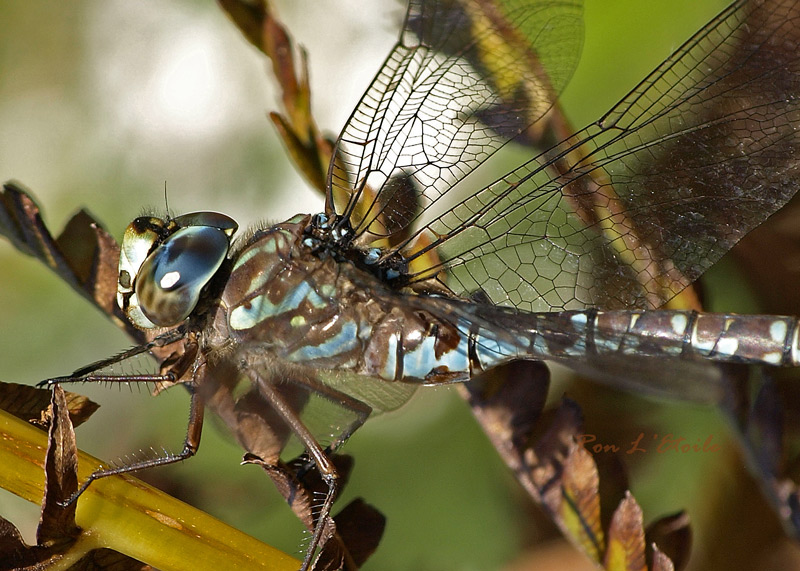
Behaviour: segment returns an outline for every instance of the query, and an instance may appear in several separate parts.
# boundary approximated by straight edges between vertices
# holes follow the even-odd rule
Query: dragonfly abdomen
[[[556,360],[566,364],[594,357],[630,356],[675,359],[705,359],[723,362],[777,366],[800,366],[800,330],[796,318],[786,316],[744,315],[661,310],[639,311],[612,311],[582,310],[536,314],[500,313],[502,323],[491,324],[491,316],[481,315],[479,325],[466,317],[459,318],[454,326],[399,328],[373,334],[366,360],[371,365],[369,372],[386,380],[438,384],[463,381],[478,373],[512,359]]]
[[[747,315],[660,310],[640,311],[635,310],[609,311],[587,310],[530,315],[536,323],[529,328],[530,338],[529,353],[538,358],[576,359],[583,356],[628,355],[647,357],[708,359],[717,361],[784,366],[797,366],[800,362],[800,351],[797,319],[789,316]]]

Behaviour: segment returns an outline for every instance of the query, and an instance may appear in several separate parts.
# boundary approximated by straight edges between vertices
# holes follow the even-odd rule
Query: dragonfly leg
[[[372,411],[371,407],[363,402],[343,392],[322,383],[315,379],[308,378],[302,380],[292,381],[349,410],[355,414],[356,418],[341,432],[335,440],[324,449],[325,455],[330,455],[345,443],[353,433],[365,423]],[[311,458],[297,469],[296,476],[301,481],[305,475],[316,464]]]
[[[120,375],[87,374],[83,376],[71,376],[54,378],[39,382],[36,386],[42,386],[51,387],[57,384],[82,383],[106,383],[110,384],[149,383],[165,383],[172,384],[177,377],[171,372],[163,374]]]
[[[202,399],[196,391],[192,391],[189,421],[182,451],[176,454],[171,453],[160,457],[137,462],[124,466],[100,469],[93,472],[74,494],[65,501],[63,505],[69,505],[75,502],[93,481],[110,476],[133,472],[140,470],[179,462],[191,457],[196,453],[199,447],[201,436],[204,413],[204,404]]]
[[[310,568],[312,559],[315,552],[320,545],[329,522],[331,508],[338,491],[338,483],[339,475],[333,463],[321,446],[274,384],[265,379],[255,371],[250,369],[250,373],[257,384],[261,393],[301,442],[316,466],[323,480],[328,485],[328,490],[314,526],[312,537],[304,558],[300,571],[305,571]]]
[[[157,337],[148,343],[134,347],[111,357],[96,362],[81,368],[66,376],[51,378],[37,383],[37,387],[50,387],[57,384],[84,382],[175,382],[186,369],[181,367],[186,367],[190,361],[189,357],[194,353],[188,351],[178,363],[172,365],[165,374],[117,375],[95,374],[96,372],[108,367],[115,365],[135,356],[144,354],[154,349],[161,348],[181,340],[185,337],[185,332],[183,328],[176,328]],[[192,351],[196,351],[196,345],[189,345]]]

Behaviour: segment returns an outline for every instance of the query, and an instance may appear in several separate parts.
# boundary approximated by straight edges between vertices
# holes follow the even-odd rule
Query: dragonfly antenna
[[[165,179],[164,186],[164,197],[166,212],[166,216],[168,220],[172,217],[171,216],[168,201],[167,185],[167,181]]]

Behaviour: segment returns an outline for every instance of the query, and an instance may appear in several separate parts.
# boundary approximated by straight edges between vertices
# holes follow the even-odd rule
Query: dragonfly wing
[[[401,37],[351,116],[339,138],[329,172],[327,210],[345,216],[358,234],[365,233],[373,237],[387,237],[401,232],[438,201],[457,183],[508,141],[541,118],[554,103],[557,95],[568,81],[578,61],[582,41],[581,0],[509,0],[490,2],[475,0],[411,0]]]
[[[428,236],[432,245],[420,251],[412,237],[398,250],[410,262],[435,247],[441,260],[416,273],[412,279],[425,280],[446,268],[448,286],[460,295],[483,294],[492,302],[535,312],[595,306],[606,308],[657,308],[697,278],[743,236],[782,206],[800,187],[800,130],[800,9],[795,2],[738,2],[732,4],[671,56],[601,120],[426,223],[419,232]],[[567,165],[556,175],[546,167],[558,163]]]
[[[615,388],[655,398],[663,398],[700,404],[717,405],[727,402],[732,398],[735,392],[731,379],[726,373],[725,365],[708,361],[645,357],[638,357],[634,355],[615,356],[611,355],[595,355],[585,359],[565,359],[553,361],[572,370],[582,376]]]
[[[388,382],[350,374],[345,371],[313,370],[302,367],[279,367],[273,362],[263,362],[251,357],[247,364],[254,374],[240,370],[231,360],[223,359],[207,364],[202,371],[198,386],[206,403],[223,421],[246,450],[268,461],[276,461],[285,449],[290,457],[300,454],[302,450],[288,425],[275,410],[259,388],[260,383],[268,382],[279,386],[282,397],[293,415],[305,426],[322,446],[339,445],[370,416],[382,412],[396,409],[409,400],[416,389],[415,385]]]
[[[348,395],[362,402],[370,407],[374,414],[396,410],[408,401],[416,391],[417,385],[399,382],[388,382],[384,380],[360,375],[355,375],[345,371],[331,371],[318,371],[319,380],[332,389]]]

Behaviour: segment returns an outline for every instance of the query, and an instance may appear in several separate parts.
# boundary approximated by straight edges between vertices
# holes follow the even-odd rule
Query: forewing
[[[607,308],[657,308],[702,274],[744,235],[783,205],[798,188],[800,101],[800,22],[796,2],[735,2],[672,55],[601,120],[426,223],[420,233],[427,236],[441,258],[441,264],[416,272],[411,281],[426,279],[445,267],[449,287],[461,295],[484,294],[494,303],[530,310],[553,310],[597,306]],[[412,262],[424,254],[413,235],[400,251]],[[561,174],[553,174],[546,164],[561,166]]]
[[[577,64],[582,38],[581,5],[579,0],[555,2],[551,0],[411,0],[401,37],[348,121],[338,141],[329,172],[328,211],[346,216],[355,230],[374,239],[396,235],[409,226],[457,183],[508,141],[545,115]]]

